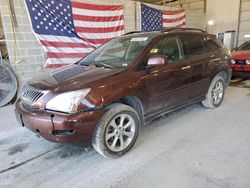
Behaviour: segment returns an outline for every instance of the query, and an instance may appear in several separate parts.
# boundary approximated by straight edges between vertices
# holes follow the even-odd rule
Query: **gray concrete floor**
[[[114,160],[104,158],[97,154],[92,148],[86,149],[82,147],[52,143],[37,137],[32,133],[16,124],[12,104],[0,109],[0,187],[95,187],[141,187],[175,187],[195,187],[235,187],[250,188],[250,81],[239,80],[233,82],[226,92],[225,99],[221,107],[213,110],[204,108],[199,104],[195,104],[156,120],[142,128],[139,139],[133,149],[125,156]]]

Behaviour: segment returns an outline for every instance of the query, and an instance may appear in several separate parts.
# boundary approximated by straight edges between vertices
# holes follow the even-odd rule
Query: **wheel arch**
[[[107,105],[107,107],[115,103],[119,103],[127,105],[134,109],[138,114],[140,118],[141,124],[144,125],[144,109],[142,103],[138,97],[134,96],[123,96],[123,97],[115,101],[114,101],[109,105]]]
[[[226,70],[224,70],[220,71],[218,74],[217,73],[214,77],[218,75],[222,77],[224,80],[227,87],[230,81],[229,79],[230,79],[228,74]]]

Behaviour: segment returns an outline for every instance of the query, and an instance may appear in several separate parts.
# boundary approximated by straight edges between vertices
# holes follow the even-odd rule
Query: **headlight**
[[[231,64],[235,64],[237,62],[235,60],[231,60]]]
[[[250,65],[250,60],[246,60],[246,64],[249,65]]]
[[[46,105],[46,109],[56,111],[64,112],[68,113],[72,113],[77,112],[77,110],[78,106],[81,101],[90,91],[89,87],[88,89],[79,90],[70,92],[63,93],[56,96],[49,101]]]

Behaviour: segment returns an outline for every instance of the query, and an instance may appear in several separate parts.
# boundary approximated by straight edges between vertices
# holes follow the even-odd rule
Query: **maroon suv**
[[[129,33],[115,39],[103,45],[75,64],[64,67],[32,79],[26,83],[16,104],[16,116],[21,125],[40,135],[46,139],[55,142],[76,143],[89,141],[100,154],[107,157],[118,157],[129,151],[136,141],[141,126],[166,113],[193,103],[201,102],[205,106],[211,108],[217,107],[222,103],[225,89],[231,77],[231,70],[228,64],[231,60],[228,51],[214,36],[200,30],[199,29],[170,29],[160,32],[150,32],[146,33],[136,32]]]

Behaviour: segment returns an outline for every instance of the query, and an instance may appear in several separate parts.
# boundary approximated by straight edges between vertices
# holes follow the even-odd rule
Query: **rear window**
[[[206,52],[203,45],[202,41],[202,37],[200,35],[194,34],[186,34],[181,37],[183,48],[184,54],[185,56],[200,55],[205,53]]]

